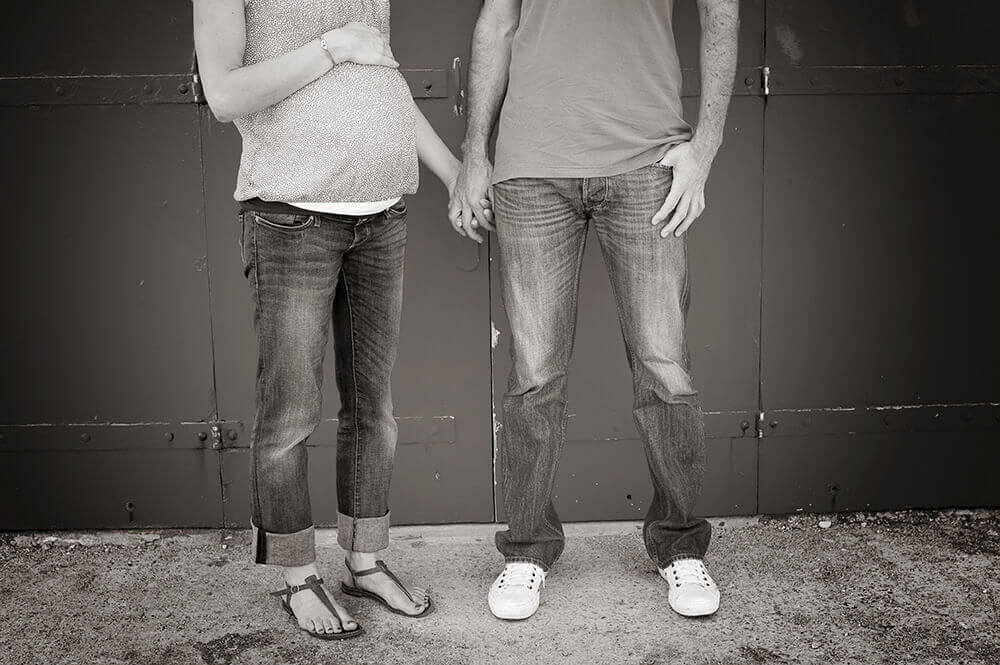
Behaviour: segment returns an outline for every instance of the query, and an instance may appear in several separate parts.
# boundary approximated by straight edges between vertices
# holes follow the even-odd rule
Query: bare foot
[[[350,571],[345,571],[343,579],[345,583],[379,595],[393,608],[412,616],[422,613],[431,602],[425,588],[406,586],[406,593],[391,579],[382,572],[361,576],[351,576]],[[351,569],[357,572],[370,569],[376,567],[376,554],[347,551],[347,562]]]
[[[338,633],[357,629],[357,624],[351,616],[335,599],[334,595],[325,585],[321,585],[338,613],[336,618],[312,590],[307,588],[291,595],[289,604],[301,628],[315,633]],[[314,563],[306,566],[283,568],[285,584],[293,586],[302,585],[310,574],[320,578]]]

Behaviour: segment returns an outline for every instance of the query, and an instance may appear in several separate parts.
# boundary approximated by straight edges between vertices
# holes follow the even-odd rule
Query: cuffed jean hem
[[[373,553],[386,549],[389,544],[389,534],[390,512],[388,511],[384,516],[373,518],[354,518],[338,512],[338,543],[343,549],[358,552]]]
[[[547,573],[550,567],[540,560],[529,557],[519,556],[512,556],[508,557],[505,557],[505,564],[524,562],[522,563],[531,563],[537,565],[542,568],[543,571]]]
[[[659,569],[664,569],[676,561],[684,559],[691,559],[704,560],[704,555],[682,553],[670,556],[665,562],[659,561],[656,562]]]
[[[289,534],[267,532],[252,524],[252,555],[255,563],[283,566],[287,567],[308,565],[315,562],[315,534],[313,526]]]

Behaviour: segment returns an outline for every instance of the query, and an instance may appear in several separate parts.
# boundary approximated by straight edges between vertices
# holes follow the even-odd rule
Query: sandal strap
[[[411,602],[416,602],[406,587],[389,569],[383,560],[377,560],[374,568],[358,571],[353,571],[345,557],[345,565],[352,577],[352,582],[357,586],[354,578],[357,577],[381,573],[385,574],[388,578],[396,584],[398,588],[404,592]]]
[[[288,598],[295,593],[313,587],[309,580],[314,580],[314,583],[320,585],[324,583],[323,578],[315,578],[315,576],[308,576],[306,583],[299,585],[287,585],[284,589],[276,591],[270,592],[270,596],[287,596]]]
[[[300,591],[308,589],[312,591],[318,597],[321,602],[330,612],[332,616],[337,622],[342,631],[345,630],[344,626],[336,609],[325,592],[322,586],[323,582],[323,578],[318,578],[314,575],[311,575],[306,578],[305,583],[300,585],[288,586],[284,589],[279,591],[271,592],[271,596],[286,596],[290,600],[291,595]],[[282,602],[288,602],[284,598]]]

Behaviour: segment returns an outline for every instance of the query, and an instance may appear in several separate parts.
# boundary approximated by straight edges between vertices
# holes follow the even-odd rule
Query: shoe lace
[[[710,582],[707,570],[701,561],[696,559],[682,559],[672,563],[670,567],[671,573],[675,586],[679,587],[683,584],[696,584],[706,587],[710,587]]]
[[[501,575],[499,582],[499,588],[521,586],[529,589],[534,589],[539,580],[544,587],[544,575],[536,565],[529,563],[512,563],[507,565]]]

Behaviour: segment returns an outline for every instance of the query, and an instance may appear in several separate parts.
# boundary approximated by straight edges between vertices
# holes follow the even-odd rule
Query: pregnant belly
[[[408,86],[399,71],[383,67],[363,66],[345,63],[281,103],[282,124],[289,126],[298,125],[305,136],[301,138],[325,144],[332,143],[359,148],[398,143],[413,135],[414,107]]]

